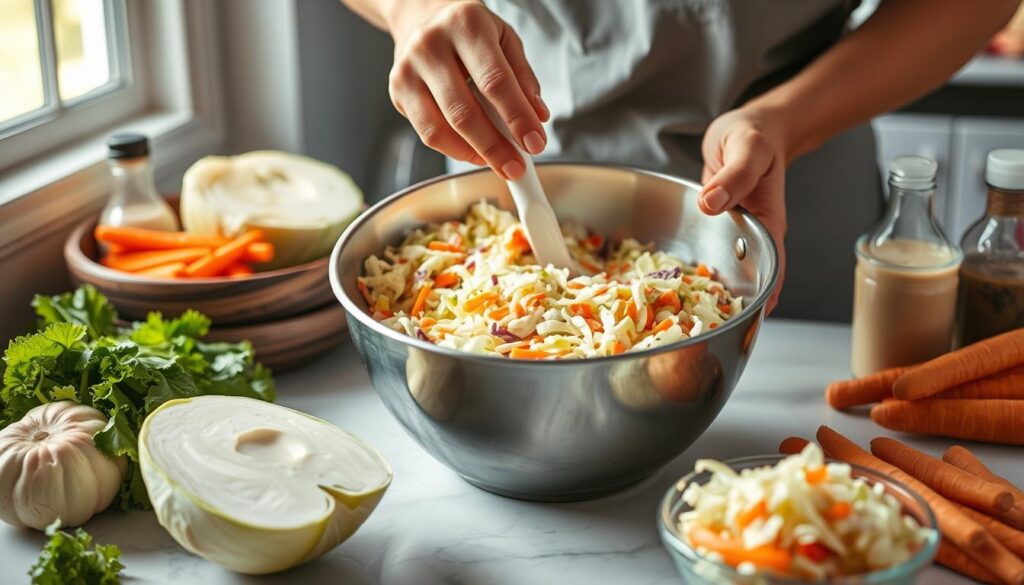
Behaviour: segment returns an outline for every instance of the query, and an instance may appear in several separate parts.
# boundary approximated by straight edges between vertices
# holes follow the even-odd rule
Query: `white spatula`
[[[535,256],[541,266],[553,265],[558,268],[568,268],[572,274],[585,274],[571,257],[562,234],[556,217],[544,192],[530,155],[521,149],[501,117],[486,98],[473,87],[474,93],[492,123],[516,150],[524,161],[525,173],[520,179],[506,181],[517,209],[518,215]]]

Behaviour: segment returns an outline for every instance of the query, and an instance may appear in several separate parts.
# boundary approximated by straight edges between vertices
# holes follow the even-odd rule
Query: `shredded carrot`
[[[432,287],[429,285],[425,285],[419,290],[411,311],[411,316],[420,316],[426,308],[426,303],[429,296],[432,291]]]
[[[653,306],[657,309],[665,307],[671,307],[674,314],[681,311],[681,302],[677,293],[673,290],[668,290],[659,295]]]
[[[632,302],[628,302],[626,309],[626,315],[630,317],[635,324],[638,320],[638,309],[636,303]]]
[[[483,308],[497,300],[500,296],[496,293],[492,292],[484,292],[466,301],[463,308],[468,312],[474,312]]]
[[[373,305],[373,300],[367,286],[363,280],[359,279],[357,282],[357,287],[364,299],[368,305]]]
[[[526,348],[513,348],[508,356],[514,359],[535,360],[546,359],[553,356],[552,355],[543,351],[524,349]]]
[[[419,324],[420,327],[425,330],[428,329],[437,323],[435,319],[428,317],[424,317],[420,319]]]
[[[591,272],[600,272],[601,268],[598,265],[583,258],[577,260],[581,267]]]
[[[712,323],[709,325],[709,329],[715,329],[717,328],[719,324],[717,323]]]
[[[666,331],[672,327],[673,323],[670,318],[665,318],[653,329],[653,333],[657,333],[661,332]]]
[[[586,287],[582,284],[577,282],[568,282],[566,286],[570,289],[575,290],[579,290],[584,288]]]
[[[849,502],[843,501],[837,501],[832,503],[825,513],[826,518],[833,521],[846,519],[852,512],[852,506]]]
[[[827,470],[824,466],[819,466],[812,468],[808,468],[804,470],[805,478],[808,484],[813,485],[819,484],[826,480],[828,475]]]
[[[729,304],[725,303],[719,303],[717,306],[718,310],[724,314],[728,315],[731,311],[731,307]]]
[[[582,316],[586,319],[592,319],[594,316],[592,308],[589,303],[575,303],[569,305],[569,312],[574,315],[578,315]]]
[[[792,556],[788,551],[770,546],[761,547],[754,549],[745,549],[740,542],[723,538],[716,532],[700,526],[694,526],[688,533],[691,545],[695,548],[700,547],[719,553],[726,564],[736,567],[745,562],[750,563],[760,568],[771,569],[784,574],[789,568],[792,561]]]
[[[434,241],[429,242],[427,247],[431,250],[437,251],[452,252],[457,253],[464,251],[459,247],[454,245],[446,242]]]
[[[741,531],[758,519],[767,517],[768,513],[767,504],[764,499],[760,499],[754,506],[738,515],[736,521],[738,527]]]
[[[497,307],[493,309],[488,313],[488,317],[496,320],[500,320],[506,316],[510,313],[510,308],[506,305],[502,305],[504,306]]]
[[[696,275],[703,277],[708,277],[712,276],[712,272],[707,266],[702,263],[698,263],[696,270]]]
[[[440,273],[434,280],[434,286],[437,288],[450,288],[459,284],[459,277],[453,273]]]
[[[627,350],[627,347],[620,341],[616,341],[612,347],[612,354],[615,355],[621,354]]]

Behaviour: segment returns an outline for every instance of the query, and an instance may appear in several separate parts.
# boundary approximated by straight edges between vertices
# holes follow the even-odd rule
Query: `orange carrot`
[[[903,483],[923,497],[933,509],[942,533],[963,549],[974,551],[983,546],[990,538],[981,526],[968,518],[950,502],[936,493],[920,481],[896,467],[877,458],[831,428],[822,425],[817,432],[817,439],[822,448],[829,456],[846,462],[863,466],[890,476]]]
[[[742,530],[758,519],[766,517],[768,514],[767,504],[765,500],[761,499],[752,507],[738,515],[736,520],[738,528]]]
[[[504,305],[491,310],[487,315],[492,319],[498,320],[502,319],[510,313],[510,308],[506,305]]]
[[[229,265],[224,271],[226,276],[234,278],[242,278],[253,274],[254,272],[253,268],[241,262]]]
[[[674,324],[670,318],[666,318],[659,323],[651,332],[656,333],[666,331],[671,328]],[[653,315],[653,311],[648,310],[649,314]]]
[[[986,377],[1017,366],[1024,365],[1024,327],[993,337],[989,338],[941,356],[912,368],[895,381],[893,387],[893,396],[906,400],[914,400],[928,397],[961,384]]]
[[[656,300],[654,304],[655,309],[659,309],[663,307],[670,307],[674,314],[680,312],[682,307],[679,297],[676,291],[671,290],[667,290],[660,295]]]
[[[131,252],[115,254],[109,254],[101,260],[101,264],[110,268],[127,272],[134,272],[171,263],[180,262],[189,263],[211,252],[210,248],[197,247],[195,248],[186,248]]]
[[[619,341],[616,341],[612,347],[612,354],[617,355],[622,353],[626,351],[626,345]]]
[[[1013,504],[1014,498],[1006,488],[980,478],[891,438],[880,437],[871,441],[871,452],[880,459],[896,466],[927,485],[941,495],[949,499],[990,514],[996,514],[1007,511]]]
[[[457,253],[463,251],[461,247],[455,245],[450,243],[438,241],[432,241],[428,243],[428,248],[431,250],[438,251],[453,252]]]
[[[940,543],[935,562],[976,581],[992,585],[1000,585],[1001,581],[987,569],[965,553],[953,543],[943,538]]]
[[[137,276],[149,278],[177,278],[187,265],[183,262],[174,262],[141,270],[132,274]]]
[[[424,285],[419,291],[417,295],[410,314],[417,317],[421,315],[425,309],[427,300],[432,290],[431,285]]]
[[[483,292],[472,298],[467,300],[464,304],[464,309],[468,312],[474,312],[492,303],[499,298],[499,294],[492,292]]]
[[[274,259],[275,253],[275,248],[273,244],[269,242],[255,242],[247,246],[243,261],[247,263],[265,263],[270,262]]]
[[[368,288],[364,281],[360,278],[357,282],[357,287],[367,304],[371,306],[373,305],[373,300]]]
[[[626,315],[630,317],[632,321],[636,324],[638,320],[638,309],[636,303],[630,301],[626,303]]]
[[[698,263],[696,270],[696,275],[703,277],[709,277],[712,275],[712,271],[708,267],[702,263]]]
[[[831,504],[824,514],[826,518],[833,521],[847,519],[852,512],[853,507],[849,502],[843,501],[836,501]]]
[[[592,308],[589,303],[574,303],[569,305],[569,312],[574,315],[578,315],[582,316],[586,319],[592,319],[594,316]]]
[[[547,352],[522,348],[513,348],[508,356],[513,359],[536,360],[546,359],[554,356]]]
[[[969,450],[961,446],[955,445],[947,449],[942,456],[944,461],[988,481],[1002,485],[1010,490],[1018,500],[1024,501],[1024,492],[1013,483],[994,473]]]
[[[219,275],[229,266],[241,260],[247,248],[251,243],[261,240],[264,234],[259,230],[253,229],[223,245],[216,248],[209,254],[193,262],[187,266],[183,274],[189,277],[210,277]]]
[[[689,530],[687,535],[693,548],[703,547],[710,551],[719,553],[726,564],[736,567],[744,562],[748,562],[760,568],[770,569],[784,574],[789,568],[793,558],[790,553],[782,549],[768,546],[754,549],[743,548],[742,543],[721,537],[718,533],[700,526],[694,526]]]
[[[819,466],[812,468],[808,468],[804,470],[804,474],[806,482],[811,485],[819,484],[826,480],[828,475],[827,469],[823,466]]]
[[[961,507],[962,511],[989,532],[994,538],[998,540],[1009,550],[1020,557],[1024,558],[1024,531],[1014,528],[1000,521],[975,510],[965,507]]]
[[[788,437],[781,442],[778,449],[781,454],[788,455],[799,454],[809,443],[809,441],[800,437]]]
[[[871,411],[871,419],[884,428],[901,432],[941,436],[1005,444],[1024,445],[1024,401],[1006,400],[959,400],[929,399],[915,401],[889,400],[874,406]]]
[[[219,236],[212,236],[193,234],[185,232],[170,232],[131,227],[116,227],[99,225],[95,228],[94,235],[99,242],[116,245],[127,251],[138,251],[195,247],[207,247],[212,248],[225,244],[227,240]]]
[[[948,399],[1007,399],[1024,400],[1024,368],[1019,367],[978,380],[968,382],[938,393],[933,397]]]
[[[451,288],[459,284],[459,277],[453,273],[440,273],[434,280],[434,286],[437,288]]]
[[[898,367],[880,371],[876,373],[856,379],[836,381],[827,386],[825,396],[828,403],[832,408],[842,409],[879,402],[892,396],[892,383],[909,368],[903,367]]]

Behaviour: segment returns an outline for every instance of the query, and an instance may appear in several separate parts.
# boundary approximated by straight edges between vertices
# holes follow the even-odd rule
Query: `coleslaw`
[[[903,514],[900,502],[879,483],[871,485],[863,478],[851,477],[851,467],[844,463],[825,463],[820,447],[811,443],[801,453],[785,458],[773,467],[745,469],[738,473],[720,461],[697,460],[696,472],[711,472],[711,479],[705,484],[690,483],[681,496],[691,509],[679,515],[678,530],[697,553],[713,561],[728,564],[744,575],[770,573],[801,579],[819,581],[841,576],[857,575],[898,565],[912,557],[925,543],[932,529],[921,527],[912,516]]]
[[[690,265],[673,256],[628,238],[614,244],[576,224],[561,226],[571,254],[581,266],[595,275],[570,277],[569,270],[537,265],[521,226],[512,214],[484,201],[474,204],[463,221],[453,221],[412,230],[398,247],[390,246],[379,256],[367,257],[358,285],[373,317],[387,327],[430,343],[464,351],[523,359],[558,359],[606,356],[674,343],[715,328],[743,309],[743,297],[733,296],[705,264]]]

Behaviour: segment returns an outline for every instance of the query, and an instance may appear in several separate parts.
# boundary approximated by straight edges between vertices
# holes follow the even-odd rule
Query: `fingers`
[[[541,97],[541,90],[539,82],[532,68],[527,61],[521,40],[507,24],[502,23],[502,28],[499,34],[499,44],[523,93],[530,102],[536,114],[541,122],[547,122],[550,118],[550,111]]]
[[[420,138],[423,144],[456,160],[472,162],[479,164],[484,164],[483,160],[463,138],[452,129],[436,104],[427,86],[419,78],[414,78],[400,91],[401,101],[395,104],[396,108],[408,119]]]
[[[766,138],[758,132],[752,130],[736,135],[730,135],[722,149],[722,166],[705,183],[700,202],[700,207],[705,213],[714,214],[732,208],[752,192],[762,178],[770,172],[775,161],[774,151]]]

